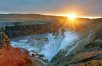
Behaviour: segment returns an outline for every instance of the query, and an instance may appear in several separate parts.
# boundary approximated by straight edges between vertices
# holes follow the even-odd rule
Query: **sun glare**
[[[70,13],[67,15],[68,19],[73,20],[78,16],[74,13]]]
[[[70,13],[66,15],[68,19],[67,24],[66,22],[66,26],[69,26],[67,27],[73,30],[76,30],[76,26],[77,28],[79,26],[77,21],[77,17],[78,17],[76,13]]]

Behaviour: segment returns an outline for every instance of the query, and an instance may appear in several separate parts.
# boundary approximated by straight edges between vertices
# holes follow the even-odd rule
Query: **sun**
[[[77,18],[77,15],[74,13],[70,13],[68,14],[67,15],[68,19],[73,20]]]

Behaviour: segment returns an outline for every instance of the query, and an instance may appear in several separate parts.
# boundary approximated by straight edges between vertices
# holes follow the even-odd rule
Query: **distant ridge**
[[[46,21],[45,20],[49,21],[52,20],[50,21],[61,19],[66,19],[66,17],[62,16],[58,16],[48,15],[34,14],[0,14],[0,21],[15,21],[13,22],[18,21],[33,21],[38,20],[42,20]]]
[[[63,16],[47,15],[37,14],[0,14],[0,22],[4,21],[8,22],[12,21],[10,22],[16,22],[29,21],[37,21],[35,20],[40,21],[53,21],[60,20],[64,20],[69,19],[67,17]],[[77,18],[80,20],[90,20],[87,18]]]

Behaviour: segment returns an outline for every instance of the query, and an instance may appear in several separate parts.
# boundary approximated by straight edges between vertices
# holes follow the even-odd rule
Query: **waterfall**
[[[62,32],[61,31],[59,31],[59,34],[55,40],[54,35],[51,34],[49,34],[48,38],[50,38],[49,43],[44,45],[45,45],[42,51],[41,51],[41,54],[43,54],[50,62],[54,56],[61,50],[66,49],[66,47],[68,47],[68,46],[72,46],[74,41],[78,39],[78,35],[75,34],[70,31],[68,31],[67,30],[62,34]],[[72,50],[72,48],[69,48],[69,51],[71,51]],[[54,40],[52,41],[52,40]],[[74,49],[74,48],[73,49]]]
[[[47,41],[49,41],[47,45],[46,43],[45,46],[44,46],[42,51],[39,53],[42,54],[49,60],[47,61],[51,61],[52,59],[59,51],[60,46],[63,39],[63,37],[61,33],[61,31],[60,31],[58,36],[57,37],[56,39],[55,36],[51,34],[48,35],[49,40]],[[52,42],[52,40],[53,40],[53,41]]]
[[[51,61],[54,56],[56,56],[57,53],[61,50],[65,49],[69,46],[73,46],[73,47],[76,45],[73,45],[74,41],[76,41],[79,37],[80,36],[75,33],[71,31],[67,30],[66,29],[64,33],[60,32],[62,31],[60,29],[57,36],[52,33],[50,33],[46,35],[48,37],[45,37],[49,39],[47,41],[39,40],[35,40],[34,37],[33,36],[29,36],[29,37],[33,37],[34,38],[31,38],[27,39],[27,37],[22,39],[20,39],[16,41],[11,41],[11,45],[15,47],[25,48],[26,49],[30,52],[34,50],[35,51],[39,54],[45,55],[43,56],[48,59],[49,63]],[[65,55],[68,55],[70,51],[74,50],[74,48],[69,48],[69,51],[68,49],[69,52]]]

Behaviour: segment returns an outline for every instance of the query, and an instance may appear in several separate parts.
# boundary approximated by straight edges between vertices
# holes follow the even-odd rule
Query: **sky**
[[[87,16],[98,17],[102,17],[102,0],[0,0],[0,13],[29,13],[33,14],[31,13],[36,14],[46,14],[61,15],[65,15],[71,12],[73,12],[79,15],[80,16]]]

